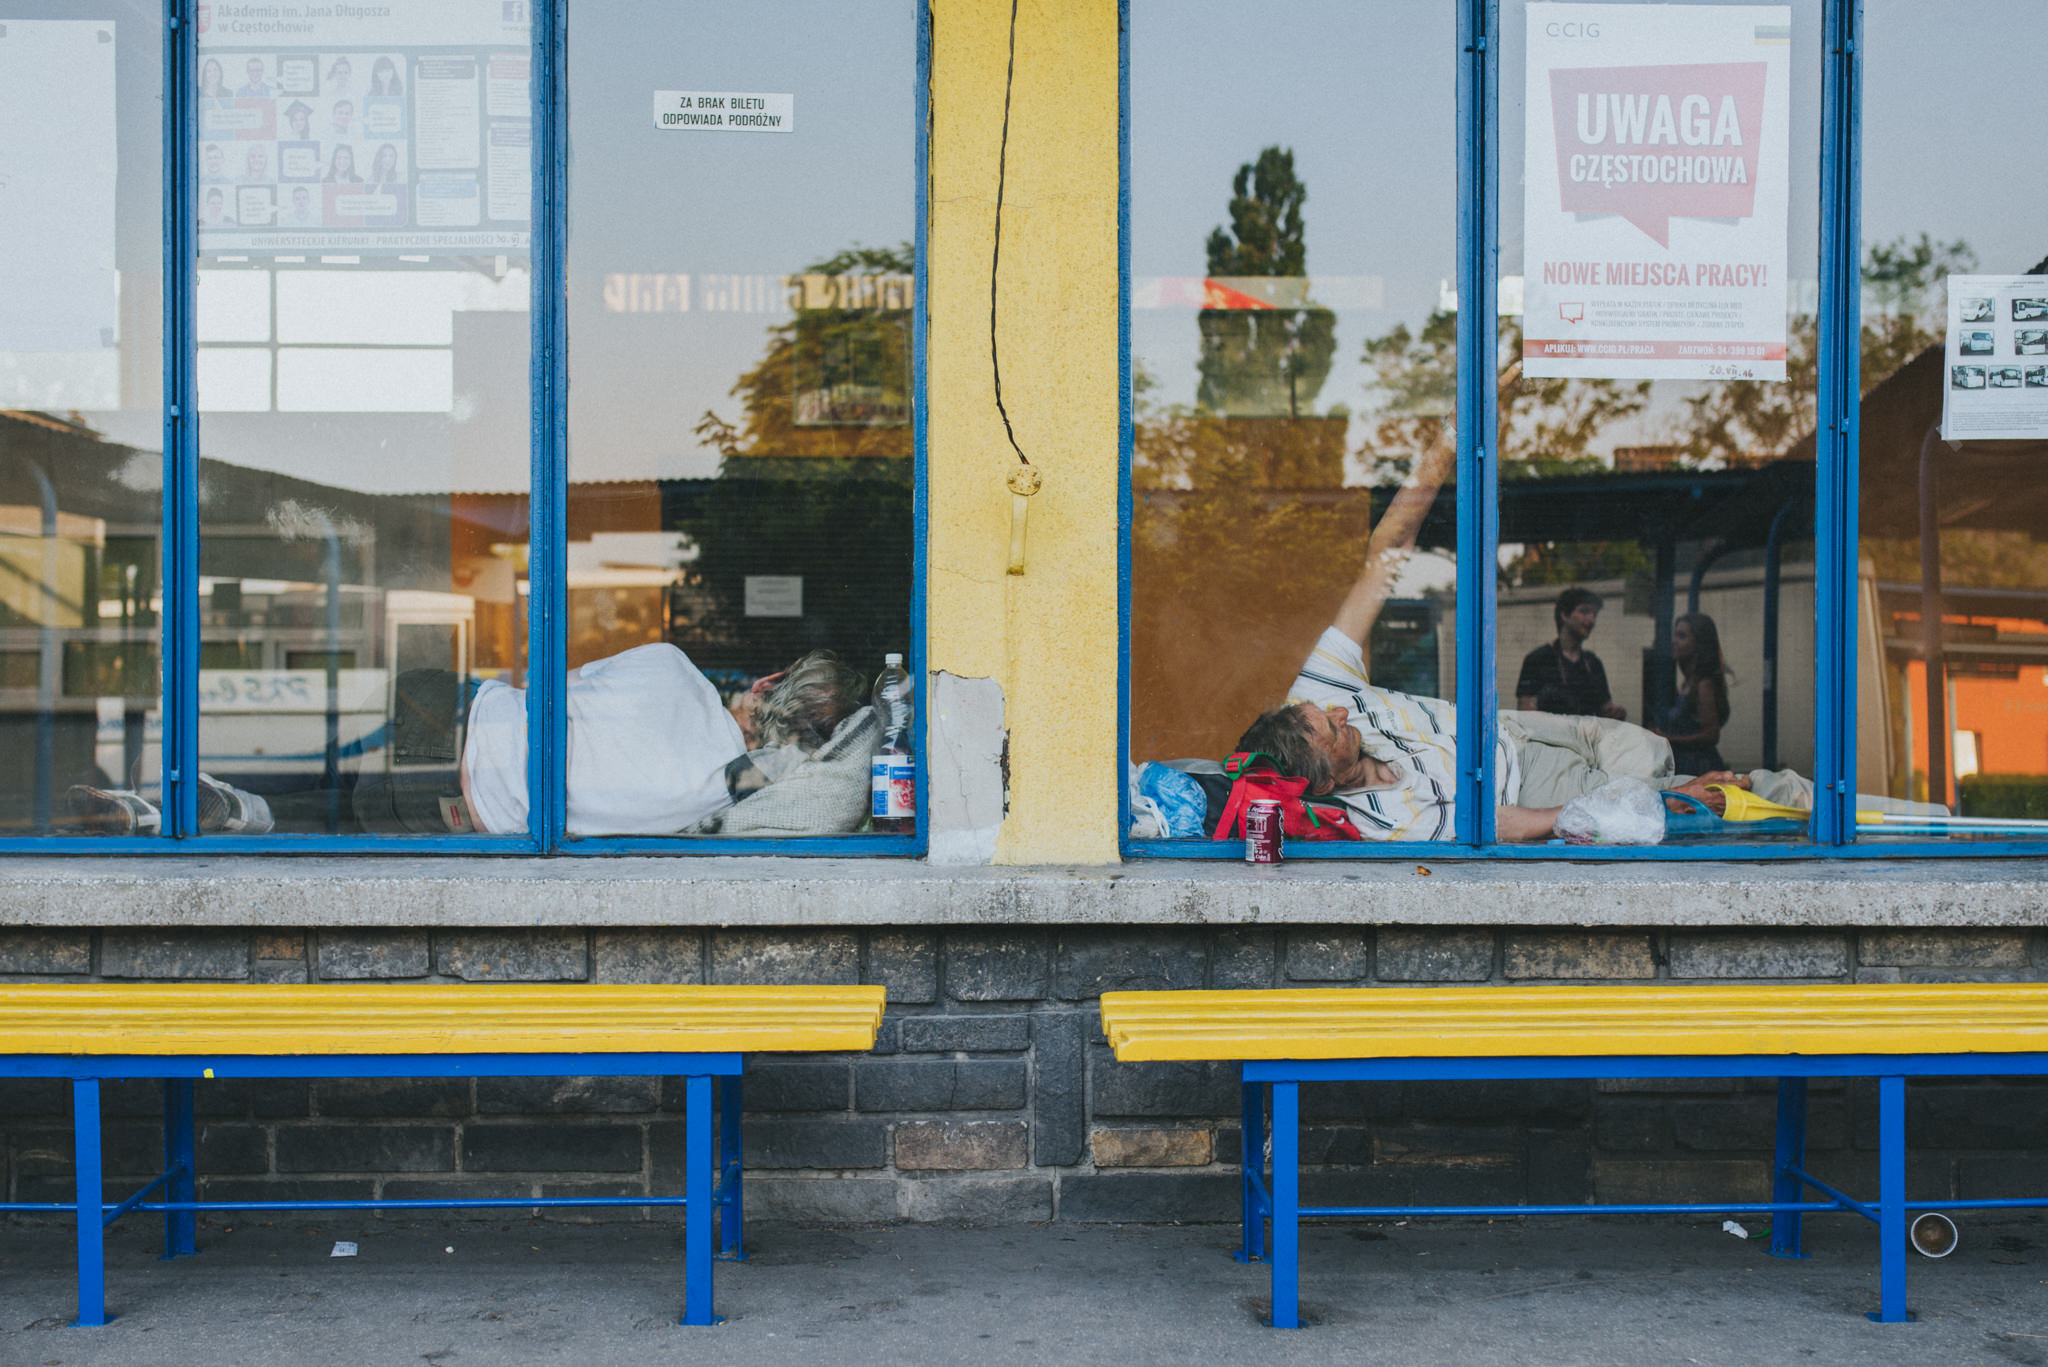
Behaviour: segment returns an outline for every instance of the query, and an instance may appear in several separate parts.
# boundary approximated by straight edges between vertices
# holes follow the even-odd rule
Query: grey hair
[[[1243,734],[1236,745],[1239,752],[1262,752],[1270,756],[1284,775],[1308,779],[1310,793],[1326,793],[1333,789],[1335,776],[1328,758],[1314,743],[1304,714],[1305,704],[1290,704],[1265,711]]]
[[[829,649],[809,652],[791,665],[760,703],[755,718],[761,749],[795,743],[808,752],[820,748],[830,739],[840,722],[862,706],[863,677],[843,663]]]

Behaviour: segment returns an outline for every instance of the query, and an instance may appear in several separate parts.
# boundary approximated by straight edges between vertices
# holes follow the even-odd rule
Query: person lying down
[[[879,744],[881,730],[861,700],[864,680],[829,651],[814,651],[727,701],[685,653],[661,642],[631,649],[568,672],[566,832],[573,836],[709,833],[798,836],[858,830],[868,810],[868,759]],[[424,834],[442,831],[517,833],[527,831],[527,691],[486,680],[469,700],[467,681],[449,669],[418,669],[400,674],[388,743],[389,766],[355,776],[347,796],[358,830],[371,834]],[[265,798],[203,773],[199,777],[199,828],[205,833],[260,834],[297,823],[290,811],[274,815],[274,802],[302,808],[325,792]],[[161,828],[157,804],[136,791],[77,785],[68,794],[74,815],[91,829],[114,834],[148,833]]]
[[[1311,795],[1336,798],[1348,809],[1358,830],[1368,839],[1426,841],[1452,839],[1456,784],[1456,710],[1450,703],[1371,685],[1364,646],[1450,464],[1448,451],[1419,463],[1416,479],[1398,493],[1368,542],[1363,568],[1332,623],[1310,650],[1283,704],[1260,715],[1239,739],[1238,750],[1268,753],[1287,776],[1307,779]],[[1503,843],[1550,839],[1563,804],[1624,777],[1695,798],[1719,815],[1726,807],[1716,784],[1746,788],[1775,803],[1812,810],[1815,790],[1812,780],[1789,769],[1677,774],[1669,741],[1640,726],[1604,717],[1501,711],[1494,753],[1496,834]],[[1944,806],[1861,795],[1858,809],[1910,815],[1948,815]]]

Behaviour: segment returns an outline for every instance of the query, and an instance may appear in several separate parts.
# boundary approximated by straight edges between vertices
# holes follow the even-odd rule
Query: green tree
[[[1865,297],[1861,335],[1861,389],[1865,394],[1931,345],[1942,342],[1946,325],[1945,281],[1949,274],[1970,274],[1978,268],[1976,255],[1966,242],[1935,243],[1924,231],[1915,242],[1902,237],[1870,248],[1862,269]]]
[[[1501,319],[1497,333],[1497,445],[1502,479],[1521,479],[1587,473],[1607,468],[1608,460],[1596,451],[1599,435],[1610,424],[1641,412],[1648,402],[1650,383],[1525,377],[1521,369],[1522,327],[1515,319]],[[1365,342],[1363,361],[1372,368],[1376,418],[1369,445],[1359,453],[1379,481],[1405,477],[1422,457],[1455,437],[1456,312],[1437,309],[1414,334],[1403,324]]]
[[[1335,347],[1334,313],[1311,305],[1303,294],[1304,307],[1202,309],[1198,319],[1202,342],[1197,403],[1206,412],[1222,416],[1300,416],[1310,412],[1330,369]],[[1263,149],[1255,162],[1242,164],[1233,180],[1229,229],[1218,226],[1207,240],[1207,271],[1213,277],[1306,277],[1303,207],[1308,193],[1295,171],[1292,151],[1275,146]]]
[[[680,535],[689,560],[669,606],[669,637],[703,667],[757,673],[780,667],[805,650],[828,645],[863,673],[878,669],[884,651],[902,649],[909,626],[912,571],[912,432],[907,423],[798,423],[799,393],[833,381],[836,357],[866,349],[861,378],[898,373],[908,395],[908,308],[803,309],[797,317],[768,329],[765,351],[730,390],[741,406],[737,423],[708,410],[695,427],[699,438],[722,453],[718,479],[674,482],[664,490],[664,526]],[[853,247],[804,268],[808,275],[912,275],[913,247]],[[746,577],[762,572],[803,577],[804,617],[748,618],[744,610]]]
[[[1818,370],[1818,327],[1812,314],[1793,317],[1789,331],[1785,382],[1733,381],[1712,385],[1687,401],[1683,443],[1685,458],[1692,464],[1736,463],[1781,457],[1815,429]],[[1864,298],[1861,331],[1859,389],[1866,394],[1930,346],[1941,343],[1946,323],[1945,280],[1951,273],[1969,273],[1977,267],[1975,254],[1965,241],[1938,243],[1924,232],[1915,240],[1904,237],[1869,247],[1861,269]]]
[[[761,358],[738,377],[730,393],[741,402],[742,418],[737,424],[708,409],[694,427],[698,438],[721,452],[725,474],[735,457],[910,457],[913,437],[908,423],[798,424],[797,393],[800,385],[830,384],[845,356],[859,357],[862,371],[888,375],[909,399],[910,309],[869,308],[809,309],[768,330],[768,344]],[[907,242],[895,248],[854,246],[806,267],[800,274],[825,276],[886,275],[908,276],[914,273],[914,247]]]

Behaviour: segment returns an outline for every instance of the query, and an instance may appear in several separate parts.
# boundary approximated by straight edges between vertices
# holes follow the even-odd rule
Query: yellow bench
[[[1905,1321],[1908,1215],[1935,1209],[2048,1206],[2045,1198],[1908,1201],[1905,1194],[1905,1085],[1908,1077],[2048,1074],[2048,984],[1889,985],[1657,986],[1140,992],[1106,992],[1100,1000],[1104,1032],[1120,1062],[1227,1061],[1242,1065],[1242,1261],[1266,1258],[1264,1221],[1272,1220],[1273,1325],[1298,1328],[1298,1225],[1306,1217],[1506,1216],[1573,1213],[1766,1213],[1772,1216],[1771,1253],[1799,1258],[1803,1216],[1836,1211],[1863,1215],[1881,1228],[1881,1322]],[[1301,1205],[1299,1198],[1299,1086],[1324,1081],[1758,1077],[1779,1078],[1772,1201],[1710,1204],[1382,1207]],[[1879,1093],[1879,1196],[1874,1202],[1855,1199],[1818,1180],[1804,1169],[1806,1085],[1814,1077],[1875,1077]],[[1265,1173],[1266,1093],[1271,1088],[1271,1174]]]
[[[739,1123],[744,1053],[872,1049],[884,1010],[884,988],[534,985],[467,987],[161,984],[0,986],[0,1076],[68,1078],[73,1088],[77,1195],[72,1203],[0,1203],[0,1212],[70,1212],[76,1219],[80,1325],[104,1324],[103,1230],[130,1211],[164,1214],[167,1258],[192,1255],[200,1211],[510,1207],[683,1206],[685,1213],[685,1324],[712,1324],[713,1214],[718,1211],[722,1253],[739,1256],[742,1222]],[[685,1083],[685,1191],[681,1197],[549,1198],[203,1202],[196,1200],[195,1083],[206,1078],[681,1076]],[[123,1202],[103,1201],[99,1084],[117,1078],[161,1079],[164,1088],[165,1171]],[[719,1080],[721,1122],[714,1136],[712,1079]]]

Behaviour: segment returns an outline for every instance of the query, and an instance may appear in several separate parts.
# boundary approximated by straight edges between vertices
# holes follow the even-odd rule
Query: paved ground
[[[1305,1232],[1303,1300],[1313,1327],[1290,1335],[1259,1327],[1264,1272],[1230,1260],[1231,1229],[1219,1226],[759,1227],[750,1232],[751,1260],[717,1270],[722,1327],[682,1329],[680,1237],[671,1226],[501,1222],[402,1223],[365,1218],[359,1223],[202,1226],[200,1256],[174,1265],[155,1262],[146,1224],[117,1226],[110,1250],[110,1304],[120,1318],[101,1330],[73,1330],[69,1238],[55,1222],[0,1224],[0,1363],[7,1367],[431,1363],[443,1367],[506,1363],[772,1363],[897,1364],[934,1362],[1203,1363],[1260,1354],[1275,1362],[1441,1364],[1871,1364],[2048,1364],[2048,1220],[1966,1221],[1956,1255],[1909,1269],[1917,1325],[1875,1326],[1860,1313],[1875,1306],[1875,1231],[1839,1218],[1810,1225],[1811,1260],[1783,1262],[1707,1223],[1552,1220],[1488,1225],[1324,1226]],[[336,1238],[359,1242],[356,1259],[330,1258]]]

